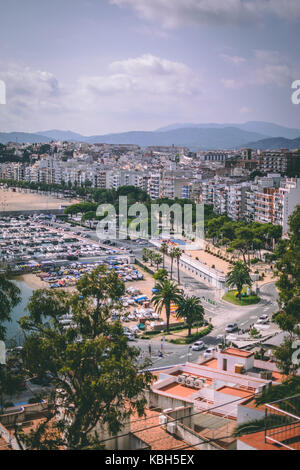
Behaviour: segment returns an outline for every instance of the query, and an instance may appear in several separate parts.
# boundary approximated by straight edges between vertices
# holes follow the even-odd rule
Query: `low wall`
[[[0,420],[1,418],[1,423],[5,426],[12,426],[16,423],[24,422],[25,421],[30,420],[30,416],[34,413],[42,412],[42,411],[46,410],[48,406],[47,402],[43,401],[44,402],[33,404],[25,405],[19,408],[17,408],[11,412],[1,415]]]

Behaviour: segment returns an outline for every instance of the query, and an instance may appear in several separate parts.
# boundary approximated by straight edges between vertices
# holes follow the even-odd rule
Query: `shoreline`
[[[48,284],[40,279],[36,274],[22,274],[18,276],[14,276],[14,280],[18,281],[23,282],[30,288],[35,290],[48,288]]]

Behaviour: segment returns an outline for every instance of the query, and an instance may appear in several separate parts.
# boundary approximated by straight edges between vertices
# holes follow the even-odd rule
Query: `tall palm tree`
[[[250,274],[250,271],[247,265],[241,261],[238,261],[233,268],[228,274],[226,282],[226,285],[233,288],[236,287],[238,291],[238,297],[240,301],[241,299],[241,295],[243,288],[244,285],[248,285],[250,287],[252,286],[252,282]]]
[[[176,252],[175,253],[175,248],[171,249],[171,250],[169,254],[171,259],[171,271],[170,275],[171,277],[171,281],[173,278],[173,265]]]
[[[165,267],[165,255],[169,254],[168,253],[168,246],[166,242],[164,242],[161,244],[160,251],[162,253],[163,257],[163,270]]]
[[[169,327],[171,307],[171,302],[178,304],[182,297],[178,288],[177,284],[168,279],[163,281],[158,281],[156,285],[157,293],[152,297],[152,301],[154,305],[157,309],[160,314],[162,311],[164,307],[166,312],[167,326],[167,332],[169,332]]]
[[[204,309],[199,298],[195,296],[189,297],[183,297],[178,303],[177,318],[184,318],[186,323],[188,327],[188,336],[191,336],[191,331],[192,327],[195,322],[203,322],[204,318]]]
[[[179,262],[182,255],[182,250],[179,248],[174,248],[173,251],[173,255],[175,259],[176,257],[177,265],[177,270],[178,284],[180,284],[180,277]]]
[[[158,253],[154,253],[153,257],[153,261],[157,268],[158,271],[159,266],[163,261],[163,257]]]
[[[152,268],[154,260],[155,256],[155,252],[151,250],[149,250],[149,258],[151,266]]]

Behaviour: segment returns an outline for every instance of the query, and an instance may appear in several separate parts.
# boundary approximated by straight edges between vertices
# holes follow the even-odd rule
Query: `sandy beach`
[[[41,289],[48,288],[48,283],[47,283],[43,281],[35,274],[24,274],[22,275],[17,277],[16,279],[23,282],[29,287],[32,289]]]
[[[6,190],[0,187],[0,212],[16,211],[37,210],[45,210],[60,209],[62,204],[72,204],[78,202],[78,200],[71,200],[57,198],[53,196],[49,196],[40,194],[30,193],[29,190],[24,190],[15,192],[11,189]]]

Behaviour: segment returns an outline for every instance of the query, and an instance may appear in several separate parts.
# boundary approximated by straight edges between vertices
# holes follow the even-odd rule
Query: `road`
[[[206,319],[210,321],[214,327],[210,335],[206,336],[204,341],[207,346],[212,346],[221,342],[219,336],[225,334],[225,329],[228,324],[232,322],[237,323],[239,330],[247,330],[256,323],[260,315],[266,314],[271,318],[278,308],[277,301],[277,292],[275,287],[275,283],[270,283],[263,286],[260,291],[261,302],[255,305],[242,307],[234,305],[222,300],[222,291],[215,289],[193,277],[184,270],[180,268],[180,279],[183,290],[188,295],[197,295],[201,300],[204,307]],[[189,346],[175,345],[166,342],[164,345],[163,357],[158,357],[158,353],[161,349],[161,341],[138,340],[134,343],[143,353],[142,361],[145,357],[149,358],[149,343],[151,346],[151,359],[154,367],[162,367],[188,361],[197,361],[202,354],[197,351],[192,351]],[[145,246],[149,246],[155,250],[155,247],[149,243],[141,245],[131,240],[116,240],[115,243],[118,248],[124,247],[139,259],[142,259],[142,251]],[[272,334],[278,331],[278,328],[271,322],[262,327],[262,331]],[[165,256],[165,267],[170,273],[170,258]],[[95,230],[87,232],[91,235],[91,240],[98,241]],[[176,279],[177,273],[177,265],[174,261],[173,272],[173,278]],[[73,231],[81,231],[80,227],[75,227]]]

